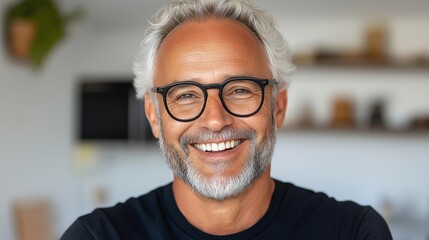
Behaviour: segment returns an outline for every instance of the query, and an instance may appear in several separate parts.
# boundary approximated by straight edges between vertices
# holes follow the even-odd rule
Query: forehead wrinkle
[[[209,83],[219,83],[219,80],[223,82],[224,81],[234,77],[258,77],[253,74],[249,72],[243,72],[241,73],[235,74],[221,73],[215,74],[218,75],[218,76],[211,78],[213,81],[209,81]],[[170,82],[171,83],[178,82],[191,81],[200,83],[205,84],[203,83],[208,81],[204,81],[202,78],[196,77],[197,78],[183,79],[175,79]]]
[[[186,64],[191,63],[189,64],[204,62],[218,62],[220,61],[226,64],[241,64],[248,65],[250,60],[252,62],[259,61],[260,57],[249,54],[245,55],[246,53],[244,50],[242,54],[246,56],[246,59],[244,59],[240,56],[230,54],[230,51],[226,50],[224,51],[215,51],[217,52],[209,51],[205,51],[207,52],[202,51],[197,53],[195,52],[184,53],[178,60],[182,62],[182,64]],[[263,61],[265,59],[262,57]]]

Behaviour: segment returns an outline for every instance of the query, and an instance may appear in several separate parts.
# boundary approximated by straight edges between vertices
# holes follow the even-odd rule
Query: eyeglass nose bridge
[[[225,110],[230,114],[234,115],[228,108],[225,103],[223,99],[222,93],[224,86],[225,88],[225,83],[220,83],[222,84],[216,83],[208,83],[210,84],[200,85],[196,85],[203,91],[204,97],[204,103],[202,108],[200,112],[195,118],[195,119],[200,117],[205,111],[206,105],[207,105],[208,95],[208,91],[206,90],[213,89],[217,89],[218,91],[218,97],[222,105],[223,109],[224,110]]]
[[[208,84],[199,86],[202,90],[205,96],[205,101],[204,106],[205,108],[205,103],[206,103],[208,98],[208,94],[207,90],[210,89],[218,89],[218,96],[225,108],[225,106],[222,97],[222,92],[225,85],[226,84],[212,83],[210,84]],[[204,108],[203,109],[204,111]]]
[[[212,83],[210,84],[202,85],[198,86],[203,90],[204,94],[208,95],[207,90],[210,89],[218,89],[219,91],[219,95],[221,95],[221,92],[224,86],[224,84]]]

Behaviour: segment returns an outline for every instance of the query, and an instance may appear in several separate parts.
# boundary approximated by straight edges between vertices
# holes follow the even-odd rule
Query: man
[[[160,147],[174,174],[173,182],[138,198],[132,198],[111,208],[98,209],[88,215],[81,217],[67,230],[62,239],[225,239],[392,239],[385,221],[370,207],[364,207],[351,202],[338,202],[322,193],[316,193],[270,178],[270,164],[275,142],[276,128],[282,127],[287,103],[286,79],[293,69],[289,50],[281,34],[275,29],[269,16],[247,1],[192,0],[172,1],[158,13],[142,44],[142,51],[134,67],[136,75],[135,84],[138,97],[144,97],[146,114],[151,125],[154,136],[159,138]]]

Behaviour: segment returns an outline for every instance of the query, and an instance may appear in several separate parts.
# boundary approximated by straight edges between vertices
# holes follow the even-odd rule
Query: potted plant
[[[37,68],[41,66],[48,55],[52,50],[65,36],[65,28],[67,23],[71,20],[80,15],[80,11],[75,11],[67,16],[63,17],[59,11],[57,6],[53,0],[21,0],[7,8],[5,16],[5,38],[8,51],[11,57],[20,61],[28,62]]]

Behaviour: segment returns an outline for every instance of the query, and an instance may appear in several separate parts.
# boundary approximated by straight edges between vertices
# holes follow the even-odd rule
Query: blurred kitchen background
[[[166,1],[144,0],[54,0],[0,0],[1,11],[0,68],[0,240],[57,239],[76,218],[99,206],[109,206],[132,196],[137,196],[171,181],[172,176],[153,139],[144,118],[141,103],[136,101],[130,88],[132,62],[147,24],[146,20]],[[326,193],[340,200],[353,200],[364,205],[371,205],[384,216],[397,240],[429,240],[429,0],[298,1],[258,0],[259,4],[273,13],[276,23],[290,44],[297,66],[289,91],[289,103],[285,126],[278,131],[278,143],[273,160],[272,174],[275,178]]]

